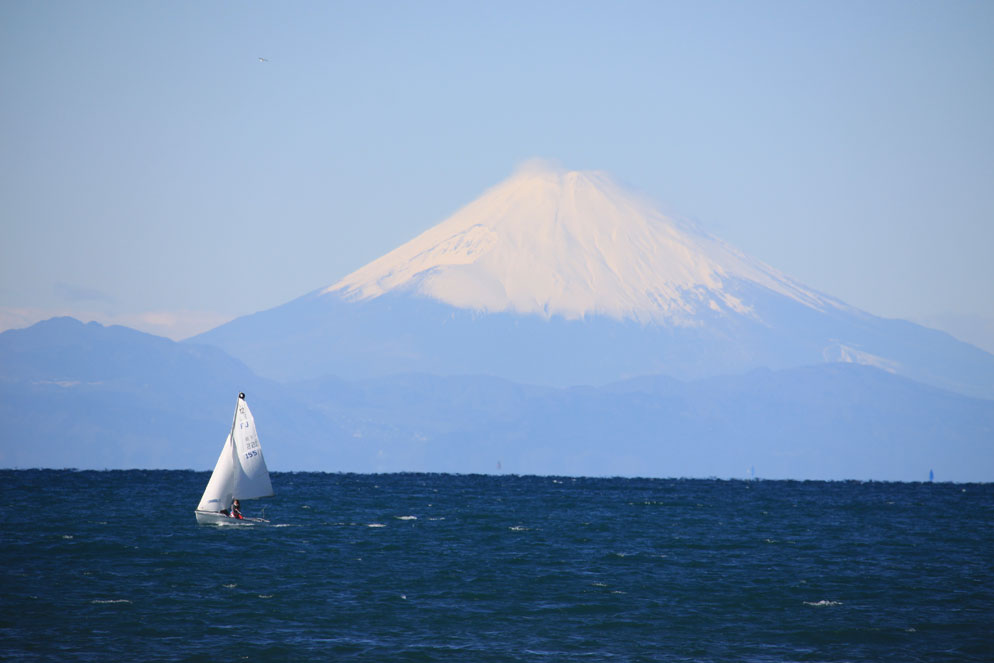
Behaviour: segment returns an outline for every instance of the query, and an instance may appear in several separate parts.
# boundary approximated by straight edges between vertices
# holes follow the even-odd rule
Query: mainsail
[[[233,499],[251,499],[273,495],[272,486],[255,425],[254,419],[244,399],[244,394],[239,394],[232,426],[198,507],[199,511],[217,511],[230,508]]]

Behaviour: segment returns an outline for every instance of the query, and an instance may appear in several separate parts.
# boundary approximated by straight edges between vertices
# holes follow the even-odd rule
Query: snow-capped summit
[[[559,170],[530,164],[439,224],[325,289],[324,293],[337,293],[351,301],[367,300],[394,291],[416,293],[462,309],[562,317],[569,320],[599,315],[648,323],[691,324],[702,310],[750,314],[753,308],[724,286],[732,279],[749,281],[817,309],[840,304],[801,286],[769,266],[751,258],[688,223],[662,215],[648,201],[619,187],[604,173]]]
[[[439,224],[337,282],[273,309],[240,318],[193,339],[223,348],[266,377],[294,381],[328,375],[358,378],[404,373],[495,376],[537,385],[601,384],[638,375],[661,374],[679,378],[700,378],[765,367],[776,369],[831,362],[867,364],[929,384],[984,398],[994,398],[994,357],[944,334],[902,321],[881,319],[805,287],[689,223],[663,215],[650,202],[615,185],[606,174],[531,167],[521,170]]]

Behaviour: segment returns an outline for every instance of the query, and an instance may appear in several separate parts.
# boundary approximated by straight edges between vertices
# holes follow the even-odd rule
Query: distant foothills
[[[58,318],[0,335],[0,467],[210,468],[225,434],[233,395],[247,392],[271,469],[373,472],[412,471],[604,476],[920,480],[994,481],[994,356],[946,334],[904,321],[881,319],[805,286],[686,222],[668,218],[603,175],[535,168],[517,173],[438,225],[345,278],[279,307],[240,318],[181,343],[127,329]]]
[[[824,479],[927,480],[931,469],[937,480],[994,481],[994,401],[968,397],[915,382],[872,366],[835,362],[783,370],[756,369],[743,374],[683,381],[661,376],[645,376],[599,386],[551,387],[519,384],[495,377],[406,374],[347,381],[335,377],[282,383],[261,377],[217,348],[173,341],[126,328],[59,318],[0,334],[0,466],[10,468],[167,468],[210,470],[229,426],[231,402],[240,389],[248,394],[271,470],[302,471],[505,473],[551,475]]]

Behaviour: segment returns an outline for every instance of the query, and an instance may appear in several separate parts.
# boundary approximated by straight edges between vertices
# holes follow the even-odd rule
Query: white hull
[[[235,525],[244,525],[265,524],[270,522],[268,520],[260,518],[235,518],[218,512],[210,511],[194,510],[198,524]]]

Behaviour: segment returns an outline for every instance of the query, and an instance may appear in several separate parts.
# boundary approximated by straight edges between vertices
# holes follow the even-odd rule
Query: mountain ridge
[[[776,371],[767,369],[688,382],[665,376],[642,377],[598,387],[557,388],[525,385],[489,376],[406,374],[356,380],[331,377],[282,385],[253,375],[245,366],[214,348],[196,347],[130,330],[64,320],[0,335],[0,467],[211,469],[228,428],[235,394],[245,390],[252,405],[271,470],[385,472],[413,471],[563,475],[744,478],[752,476],[793,479],[925,480],[931,468],[941,480],[994,481],[994,403],[927,386],[870,366],[830,363]],[[82,363],[70,359],[83,351],[91,355]]]

